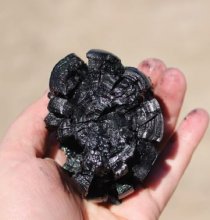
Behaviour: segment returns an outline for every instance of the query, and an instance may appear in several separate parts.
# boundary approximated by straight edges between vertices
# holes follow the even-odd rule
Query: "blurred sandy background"
[[[52,68],[56,62],[70,52],[75,52],[85,60],[85,52],[91,48],[100,48],[109,50],[118,55],[124,64],[136,66],[143,59],[149,57],[156,57],[164,60],[168,66],[178,67],[184,72],[188,82],[188,89],[181,117],[194,107],[203,107],[210,110],[210,28],[209,0],[133,0],[129,1],[117,0],[91,0],[87,1],[77,0],[17,0],[0,0],[0,137],[2,137],[8,126],[25,107],[42,95],[48,85],[48,79]],[[210,219],[210,140],[210,134],[209,129],[192,160],[191,164],[172,199],[162,215],[160,220],[176,219],[183,220],[187,219],[196,220]]]

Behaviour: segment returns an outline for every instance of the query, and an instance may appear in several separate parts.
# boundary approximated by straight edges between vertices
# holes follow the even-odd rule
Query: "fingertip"
[[[155,85],[157,82],[161,74],[162,73],[166,70],[166,66],[163,61],[160,60],[155,58],[148,58],[143,61],[138,65],[138,69],[146,75],[151,78],[153,84]]]
[[[146,59],[141,62],[140,62],[138,66],[139,70],[143,71],[144,69],[144,72],[149,74],[150,73],[155,69],[162,70],[163,72],[166,68],[166,66],[162,60],[155,58],[150,58]]]
[[[188,143],[189,146],[193,146],[193,148],[197,147],[198,144],[203,137],[208,127],[209,121],[209,115],[207,111],[201,108],[196,108],[189,112],[180,125],[178,129],[179,135],[179,139],[183,142]]]
[[[165,110],[165,114],[171,117],[177,118],[181,108],[184,98],[186,90],[186,80],[184,75],[179,69],[175,68],[168,68],[161,76],[157,83],[157,85],[154,90],[155,95],[160,99],[162,103]]]
[[[171,90],[173,94],[174,92],[172,88],[176,89],[178,88],[177,92],[185,93],[187,84],[186,81],[185,75],[179,69],[175,68],[167,68],[164,73],[161,77],[159,81],[158,82],[158,87],[160,87],[156,89],[160,89],[167,90],[170,92]]]
[[[187,114],[191,116],[196,114],[197,116],[197,114],[209,120],[209,114],[205,109],[201,108],[196,108],[194,109]]]
[[[189,114],[185,117],[185,121],[190,120],[194,120],[195,122],[196,123],[200,125],[200,124],[204,124],[203,125],[204,130],[206,130],[209,124],[209,114],[205,109],[201,108],[196,108],[194,109],[188,113]]]

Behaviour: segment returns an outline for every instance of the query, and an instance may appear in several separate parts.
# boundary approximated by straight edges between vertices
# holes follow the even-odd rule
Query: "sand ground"
[[[54,64],[62,57],[71,52],[75,52],[85,59],[85,52],[91,48],[100,48],[112,51],[120,56],[124,64],[136,66],[140,60],[149,57],[156,57],[164,60],[167,65],[180,68],[184,73],[188,82],[188,88],[184,105],[182,110],[181,117],[195,107],[203,107],[210,111],[210,27],[209,0],[133,0],[129,1],[121,0],[92,0],[88,1],[76,0],[36,0],[32,1],[24,0],[0,0],[0,133],[2,137],[8,126],[25,107],[43,94],[47,87],[50,72]],[[175,193],[161,217],[162,220],[171,219],[180,219],[203,220],[210,219],[210,145],[210,130],[206,135],[193,158],[190,166]]]

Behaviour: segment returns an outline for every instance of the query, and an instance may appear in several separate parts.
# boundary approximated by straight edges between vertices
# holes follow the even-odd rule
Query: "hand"
[[[150,59],[143,62],[139,65],[139,69],[150,77],[154,86],[154,93],[159,100],[163,110],[165,121],[165,134],[162,142],[163,150],[161,155],[155,166],[145,182],[143,187],[128,197],[119,205],[115,205],[105,206],[81,199],[74,191],[70,179],[58,165],[62,161],[64,156],[54,143],[49,143],[48,133],[46,129],[43,120],[47,114],[47,104],[49,99],[45,96],[28,108],[11,126],[1,143],[0,148],[0,219],[5,220],[12,219],[31,220],[35,219],[40,220],[62,220],[93,219],[101,220],[105,219],[151,220],[158,219],[160,215],[174,191],[188,164],[194,151],[205,132],[208,125],[208,115],[204,110],[198,109],[190,112],[184,119],[174,133],[174,131],[186,88],[185,78],[179,70],[172,68],[167,68],[161,61],[154,59]],[[52,145],[51,152],[47,154],[47,146]],[[49,155],[54,159],[45,158]]]

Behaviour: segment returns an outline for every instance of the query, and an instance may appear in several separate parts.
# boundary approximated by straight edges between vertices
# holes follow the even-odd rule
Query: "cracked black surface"
[[[100,50],[91,50],[87,53],[88,65],[73,53],[58,62],[52,71],[50,79],[50,91],[49,96],[50,100],[48,105],[49,113],[45,119],[46,126],[51,131],[56,131],[59,144],[66,154],[67,158],[64,168],[69,171],[69,174],[74,180],[80,189],[82,196],[100,202],[117,203],[122,199],[134,191],[145,179],[152,167],[159,153],[157,146],[161,140],[163,135],[163,119],[160,107],[158,101],[154,98],[150,81],[145,75],[135,68],[131,67],[124,67],[118,57],[108,52]]]

